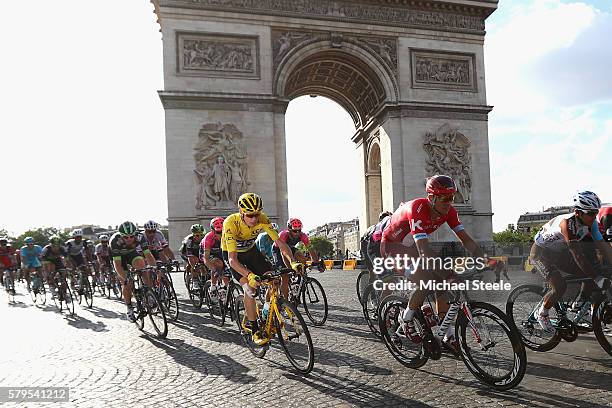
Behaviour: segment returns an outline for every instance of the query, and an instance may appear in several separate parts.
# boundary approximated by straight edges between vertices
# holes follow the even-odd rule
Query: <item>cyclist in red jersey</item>
[[[433,258],[438,255],[429,247],[429,235],[446,222],[467,250],[475,257],[486,257],[483,251],[479,246],[465,230],[458,217],[457,211],[452,204],[457,189],[454,181],[451,177],[444,175],[436,175],[429,178],[426,185],[427,198],[420,198],[401,204],[391,217],[391,221],[383,233],[381,244],[381,253],[383,257],[393,257],[397,255],[413,257]],[[416,289],[410,297],[408,306],[403,317],[405,324],[404,330],[407,337],[414,342],[422,341],[414,326],[413,319],[416,312],[422,305],[427,294],[426,290]],[[410,280],[416,284],[436,278],[446,279],[451,277],[454,272],[442,269],[426,270],[419,264],[412,273]],[[449,307],[441,297],[436,300],[438,313],[442,319]],[[444,340],[447,345],[456,350],[457,345],[453,335],[454,329],[449,331]]]
[[[608,206],[604,207],[601,207],[598,213],[597,219],[599,224],[599,229],[603,236],[605,241],[612,243],[612,206]]]

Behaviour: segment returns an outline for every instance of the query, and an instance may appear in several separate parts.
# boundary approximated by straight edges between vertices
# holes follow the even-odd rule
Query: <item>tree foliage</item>
[[[12,246],[15,248],[19,248],[24,245],[24,239],[29,236],[34,238],[35,244],[42,246],[46,246],[49,242],[49,238],[54,235],[58,235],[63,241],[69,240],[69,234],[57,228],[53,227],[44,227],[42,228],[38,228],[33,230],[29,230],[18,236],[12,239],[13,243]]]
[[[334,248],[332,243],[328,239],[324,237],[314,237],[310,239],[311,245],[316,251],[320,258],[329,258],[333,257],[333,252]],[[298,245],[298,250],[305,251],[304,245],[300,242]]]
[[[534,233],[530,234],[515,230],[511,229],[507,229],[503,231],[493,234],[493,241],[498,244],[502,246],[507,246],[521,244],[526,244],[532,241]]]

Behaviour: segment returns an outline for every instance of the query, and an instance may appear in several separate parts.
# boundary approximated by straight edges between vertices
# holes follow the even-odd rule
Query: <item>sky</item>
[[[165,224],[167,216],[164,113],[156,91],[163,89],[162,42],[155,16],[149,1],[108,0],[103,3],[91,0],[65,0],[58,2],[34,0],[26,2],[9,2],[3,5],[4,22],[0,26],[0,47],[2,51],[0,117],[4,193],[0,203],[0,228],[16,234],[37,226],[65,227],[82,224],[115,225],[128,218],[142,225],[149,218]],[[609,163],[604,160],[612,156],[612,2],[605,0],[578,1],[562,0],[501,0],[497,11],[486,21],[485,58],[488,104],[495,106],[489,117],[489,129],[494,232],[502,230],[524,212],[569,203],[576,190],[593,189],[604,201],[612,202]],[[350,138],[355,131],[349,115],[338,105],[322,97],[301,97],[290,102],[286,116],[289,204],[290,215],[301,217],[307,230],[325,222],[350,219],[360,214],[360,190],[356,149]]]

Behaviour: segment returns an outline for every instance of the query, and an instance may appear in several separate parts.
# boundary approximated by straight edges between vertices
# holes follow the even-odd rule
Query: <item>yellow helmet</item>
[[[263,210],[263,205],[262,200],[260,196],[254,193],[245,193],[240,196],[238,201],[238,205],[242,212],[249,213],[259,212]]]

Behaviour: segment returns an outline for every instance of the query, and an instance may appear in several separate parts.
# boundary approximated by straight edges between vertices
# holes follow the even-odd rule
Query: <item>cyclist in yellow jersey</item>
[[[258,332],[256,310],[254,296],[254,290],[258,285],[258,277],[269,271],[273,270],[273,267],[257,248],[255,242],[260,232],[266,232],[273,241],[277,242],[282,254],[291,260],[291,267],[301,272],[303,265],[296,261],[290,249],[287,244],[279,240],[279,235],[273,228],[267,215],[262,212],[263,208],[262,199],[255,193],[245,193],[238,199],[239,213],[230,214],[224,221],[221,243],[222,255],[234,278],[239,281],[245,292],[244,304],[246,313],[254,340],[257,340]]]

